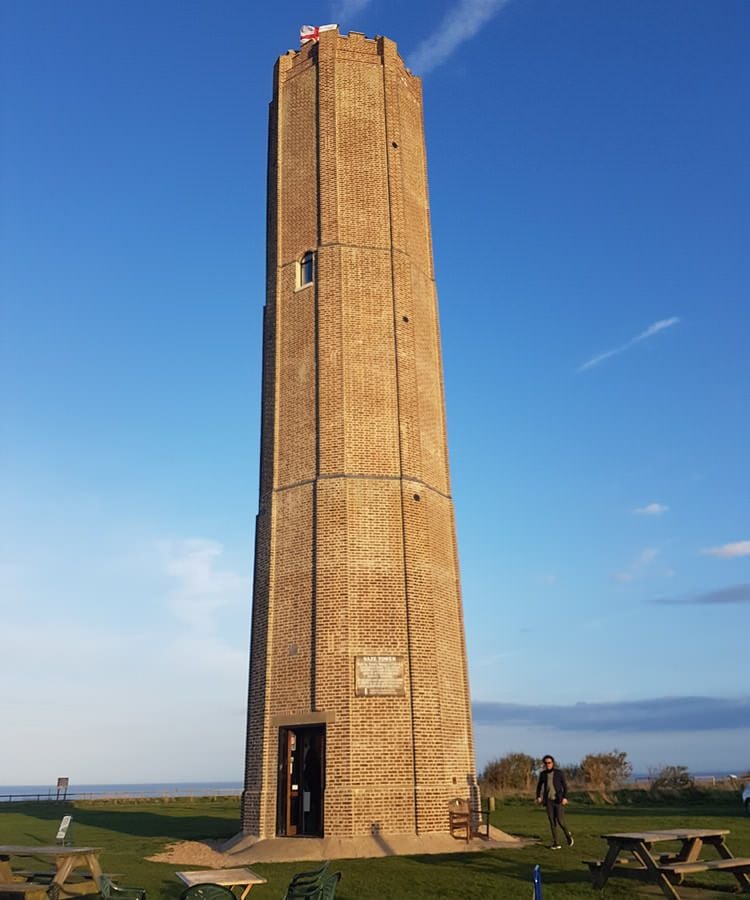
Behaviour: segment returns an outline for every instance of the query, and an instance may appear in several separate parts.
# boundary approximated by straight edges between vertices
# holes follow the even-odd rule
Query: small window
[[[314,252],[308,251],[301,258],[298,265],[298,288],[304,287],[313,283],[314,275]]]

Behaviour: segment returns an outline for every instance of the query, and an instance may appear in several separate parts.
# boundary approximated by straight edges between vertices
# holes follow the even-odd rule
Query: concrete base
[[[220,850],[232,866],[264,862],[289,862],[381,857],[386,856],[478,852],[494,849],[519,849],[528,843],[491,826],[489,839],[475,838],[468,842],[454,838],[446,833],[417,835],[413,834],[373,835],[346,838],[340,837],[306,838],[282,837],[261,840],[244,834],[238,834],[221,846]]]

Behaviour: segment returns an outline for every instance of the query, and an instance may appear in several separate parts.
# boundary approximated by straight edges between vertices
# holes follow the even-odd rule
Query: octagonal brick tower
[[[260,502],[257,520],[246,767],[241,828],[247,836],[338,836],[446,833],[450,797],[475,798],[476,782],[453,506],[450,492],[439,329],[432,254],[420,80],[407,71],[392,40],[323,31],[319,42],[282,56],[276,63],[269,135],[267,296],[265,309]]]

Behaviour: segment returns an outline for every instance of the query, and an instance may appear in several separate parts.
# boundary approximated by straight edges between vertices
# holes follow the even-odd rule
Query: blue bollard
[[[533,876],[533,883],[534,887],[533,900],[543,900],[541,870],[540,865],[534,865]]]

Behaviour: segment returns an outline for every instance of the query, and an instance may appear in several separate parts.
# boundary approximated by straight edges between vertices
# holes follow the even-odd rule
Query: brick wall
[[[392,41],[324,31],[319,43],[281,57],[276,65],[269,135],[268,283],[265,315],[260,507],[257,530],[243,830],[266,838],[275,834],[279,726],[304,721],[326,722],[325,834],[346,835],[447,831],[447,800],[474,795],[475,773],[453,507],[450,495],[437,303],[433,271],[420,81],[407,72]],[[360,655],[399,655],[405,662],[405,696],[355,697],[354,658]],[[298,288],[297,263],[309,249],[316,253],[314,285]]]

